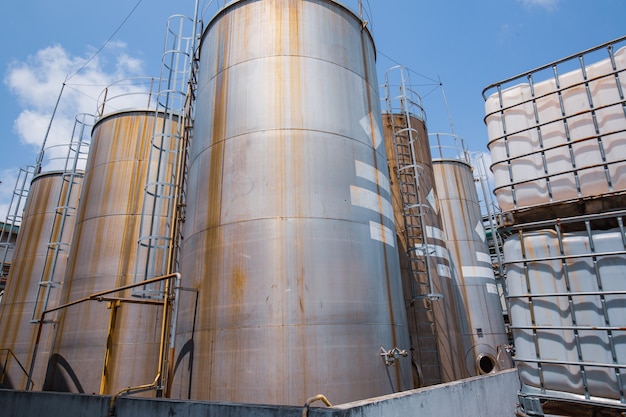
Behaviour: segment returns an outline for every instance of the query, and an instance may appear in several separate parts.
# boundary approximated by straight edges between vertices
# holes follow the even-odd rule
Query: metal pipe
[[[181,287],[180,277],[177,277],[174,289],[174,296],[172,301],[170,325],[170,333],[169,337],[170,339],[169,354],[167,364],[167,370],[166,374],[167,378],[165,386],[166,387],[165,394],[166,399],[170,397],[171,389],[171,375],[173,375],[173,369],[175,357],[175,339],[178,315],[178,306]]]
[[[588,220],[595,220],[615,218],[619,220],[619,218],[626,216],[626,210],[618,210],[614,211],[606,212],[599,214],[591,214],[571,217],[563,218],[559,218],[541,221],[531,222],[523,224],[518,224],[508,227],[509,231],[525,230],[531,228],[539,228],[541,227],[552,226],[557,223],[563,224],[580,222]]]
[[[493,88],[506,83],[525,76],[525,75],[537,72],[578,57],[582,56],[594,51],[599,50],[606,47],[619,42],[626,40],[626,36],[618,38],[577,53],[542,66],[530,71],[525,72],[512,77],[510,77],[497,83],[489,85],[483,89],[483,98],[486,99],[486,91]]]
[[[517,326],[510,326],[511,329],[516,330],[521,330],[526,329],[531,330],[564,330],[575,331],[579,330],[590,331],[626,331],[626,327],[608,326],[588,326],[574,325],[568,326],[564,325],[560,326],[542,325],[530,325],[526,326],[521,325]]]
[[[116,401],[121,395],[126,394],[133,392],[138,392],[147,391],[156,388],[161,377],[161,373],[160,370],[152,383],[133,387],[128,387],[121,390],[111,397],[109,404],[108,416],[115,416],[115,405]]]
[[[329,401],[324,395],[320,394],[317,395],[309,398],[308,398],[305,403],[304,407],[302,411],[302,417],[307,417],[310,404],[316,401],[320,400],[325,403],[328,407],[332,407],[332,405]]]
[[[590,296],[613,295],[626,295],[626,291],[622,290],[620,291],[596,291],[574,292],[562,292],[540,293],[532,293],[520,294],[512,296],[510,295],[505,298],[511,299],[530,298],[550,297],[571,296],[573,295],[578,296]]]
[[[526,263],[532,263],[542,261],[550,261],[563,260],[576,259],[597,257],[616,256],[622,255],[626,254],[626,251],[608,251],[604,252],[589,253],[579,254],[567,254],[555,256],[551,256],[528,258],[523,258],[519,259],[511,260],[504,262],[507,265],[511,264]]]
[[[133,387],[128,387],[121,390],[112,397],[109,404],[109,409],[108,416],[115,416],[115,404],[117,400],[121,395],[133,392],[140,392],[154,389],[158,391],[163,373],[165,345],[165,340],[167,337],[167,321],[168,311],[167,304],[169,300],[167,295],[169,291],[170,283],[168,280],[166,284],[165,294],[163,304],[164,304],[164,308],[160,346],[158,370],[156,375],[152,383]],[[159,278],[165,279],[174,277],[179,284],[182,277],[180,273],[172,273]],[[147,280],[142,283],[133,284],[133,286],[140,285],[152,280]]]
[[[108,388],[108,366],[111,357],[113,334],[115,330],[115,325],[117,317],[117,310],[120,306],[120,302],[111,302],[108,307],[111,311],[110,312],[108,329],[107,334],[108,334],[103,363],[101,377],[100,389],[99,394],[104,395]]]
[[[590,362],[581,361],[579,362],[573,361],[551,360],[546,359],[526,358],[522,358],[516,357],[515,361],[519,363],[529,362],[533,363],[546,364],[562,365],[581,366],[593,367],[606,368],[613,368],[626,369],[626,364],[622,364],[614,363],[610,364],[606,363]]]
[[[160,277],[156,277],[151,279],[132,284],[92,294],[86,297],[43,311],[38,325],[38,329],[28,374],[25,390],[32,390],[31,381],[32,383],[32,375],[39,345],[42,331],[43,324],[45,324],[45,318],[46,314],[88,301],[101,301],[105,299],[101,296],[120,291],[148,284],[176,277],[180,281],[181,276],[180,273],[172,273]],[[163,362],[159,362],[159,370],[161,367]]]
[[[65,85],[66,85],[64,80],[60,91],[54,108],[52,114],[51,118],[46,130],[40,152],[38,156],[36,161],[35,172],[37,174],[41,172],[41,166],[43,159],[46,144],[51,128],[54,118],[58,109],[59,105],[64,89]]]
[[[159,300],[143,299],[132,298],[114,297],[98,297],[93,300],[100,302],[114,302],[118,301],[133,304],[141,304],[156,305],[160,305],[163,303]]]
[[[7,355],[5,360],[4,363],[2,375],[0,375],[0,383],[3,383],[5,378],[7,365],[9,356],[12,356],[15,360],[22,371],[27,377],[29,375],[17,357],[10,348],[2,348],[4,349],[0,349],[0,351],[7,351]]]

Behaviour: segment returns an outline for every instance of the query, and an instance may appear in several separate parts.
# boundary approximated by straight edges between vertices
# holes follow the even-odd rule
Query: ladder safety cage
[[[31,323],[37,323],[41,318],[41,313],[49,308],[52,292],[61,288],[63,284],[63,277],[59,280],[57,269],[59,257],[63,253],[68,254],[70,249],[72,236],[66,229],[66,224],[70,217],[76,218],[78,197],[76,186],[82,183],[83,176],[90,144],[90,134],[96,118],[90,114],[78,114],[75,119],[72,134],[69,143],[51,146],[43,150],[41,162],[45,172],[60,167],[62,180],[61,191],[58,196],[53,220],[51,225],[44,263],[39,282],[31,319]],[[58,302],[61,293],[57,293],[52,300]]]
[[[391,117],[397,173],[401,193],[404,224],[407,237],[408,255],[411,260],[412,267],[423,266],[410,272],[415,276],[427,274],[427,283],[419,278],[415,281],[420,284],[420,290],[412,297],[417,298],[427,298],[434,300],[441,298],[441,294],[434,294],[429,259],[433,253],[424,234],[425,229],[424,216],[429,209],[428,205],[420,201],[420,175],[424,168],[418,161],[415,147],[418,142],[427,138],[420,138],[419,131],[411,125],[411,116],[425,122],[426,118],[418,95],[408,87],[409,83],[408,73],[402,66],[396,66],[389,69],[386,74],[386,110],[389,115],[400,114],[403,126],[398,125],[397,120]],[[390,71],[398,70],[400,74],[400,84],[398,88],[398,95],[393,96],[391,92]]]
[[[434,245],[429,245],[424,217],[430,209],[427,203],[421,201],[420,178],[425,167],[417,161],[416,145],[428,138],[422,138],[417,128],[412,125],[412,117],[425,123],[426,119],[419,96],[410,87],[408,72],[402,66],[394,66],[387,71],[385,77],[385,109],[389,116],[393,140],[393,148],[397,170],[396,175],[399,187],[408,265],[411,293],[408,301],[415,316],[415,332],[418,338],[415,342],[419,345],[417,361],[413,360],[422,385],[429,385],[442,382],[442,368],[440,354],[438,347],[438,332],[432,303],[444,297],[434,292],[433,277],[433,266],[435,251]],[[391,80],[392,74],[399,74],[399,84],[393,86]],[[392,88],[397,88],[397,94],[392,93]]]
[[[23,218],[23,213],[28,195],[29,191],[30,183],[35,173],[36,167],[28,165],[20,168],[18,172],[5,219],[0,230],[0,277],[3,281],[8,277],[12,256],[15,245],[13,241],[13,236],[18,234]]]
[[[137,250],[137,260],[134,277],[137,282],[174,272],[172,251],[176,245],[177,222],[183,170],[181,168],[186,150],[185,131],[185,113],[188,102],[193,56],[196,42],[196,30],[194,20],[182,15],[175,15],[168,19],[161,71],[156,98],[155,120],[149,155],[149,161],[140,221],[140,229]],[[161,299],[165,295],[163,283],[159,282],[148,286],[139,287],[132,292],[136,297]]]

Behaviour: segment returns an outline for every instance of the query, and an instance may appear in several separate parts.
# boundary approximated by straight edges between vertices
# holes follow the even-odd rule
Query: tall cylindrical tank
[[[106,115],[95,124],[92,134],[92,144],[87,166],[74,239],[75,244],[69,258],[64,303],[72,302],[95,293],[134,283],[140,220],[151,142],[154,132],[159,132],[165,116],[152,110],[130,110]],[[160,306],[122,302],[103,303],[88,301],[68,307],[62,311],[57,337],[44,389],[48,390],[107,394],[116,393],[122,388],[152,383],[159,369],[158,359],[162,310]],[[127,291],[111,295],[120,298],[133,298]]]
[[[69,207],[77,208],[84,173],[78,172],[51,171],[34,176],[31,184],[8,278],[5,294],[0,305],[0,355],[3,359],[2,367],[6,365],[4,380],[0,386],[4,388],[21,389],[27,388],[27,380],[39,326],[37,320],[41,319],[42,309],[54,307],[59,303],[69,250],[76,217],[74,212],[66,217],[63,226],[59,220],[63,211]],[[49,351],[54,335],[54,325],[44,325],[39,339],[40,353],[45,356]],[[47,365],[40,362],[32,369],[30,389],[41,390]],[[45,320],[56,320],[52,315]],[[56,257],[50,256],[54,252]]]
[[[335,1],[268,0],[232,2],[209,23],[202,37],[194,136],[189,157],[189,183],[181,269],[185,287],[197,287],[198,295],[187,293],[181,297],[177,344],[179,350],[172,396],[209,400],[302,405],[311,395],[325,394],[332,403],[341,403],[412,388],[410,360],[403,356],[409,348],[382,132],[373,40],[360,18]]]
[[[383,113],[383,126],[391,183],[392,201],[396,225],[404,294],[415,370],[414,379],[416,387],[457,380],[467,376],[463,365],[461,340],[451,274],[452,267],[445,241],[439,207],[425,120],[414,115]],[[418,185],[413,174],[406,175],[411,164],[415,164]],[[438,300],[426,296],[425,291],[444,296]],[[401,184],[407,180],[414,184]],[[416,246],[410,249],[409,241]],[[412,145],[413,152],[404,152],[409,150]]]
[[[439,158],[434,158],[433,166],[446,239],[453,263],[456,267],[454,277],[459,306],[461,330],[463,337],[465,365],[469,374],[473,376],[492,372],[500,369],[497,361],[499,348],[507,344],[507,339],[501,305],[486,237],[477,193],[471,166],[467,160]]]

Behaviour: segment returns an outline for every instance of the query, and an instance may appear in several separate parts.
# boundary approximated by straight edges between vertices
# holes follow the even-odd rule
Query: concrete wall
[[[308,413],[308,417],[429,417],[433,416],[496,417],[515,416],[519,383],[516,369],[496,374],[468,379],[421,389],[325,408],[321,402],[314,403]],[[267,406],[259,405],[152,399],[128,397],[122,397],[117,400],[115,411],[116,417],[199,417],[209,416],[232,417],[302,417],[302,407]],[[0,416],[27,417],[40,415],[50,417],[103,417],[108,415],[110,396],[101,396],[43,392],[32,392],[0,390]],[[332,403],[332,393],[324,393],[328,398]]]
[[[26,417],[39,416],[62,417],[94,417],[107,416],[109,398],[101,396],[91,395],[83,395],[63,393],[40,392],[4,390],[0,390],[0,416],[5,417]]]
[[[517,396],[520,386],[517,371],[513,369],[499,373],[466,379],[449,383],[382,397],[340,405],[332,408],[336,410],[344,410],[340,415],[335,411],[335,417],[390,417],[394,416],[409,417],[431,417],[452,416],[475,417],[501,417],[514,416],[518,401]]]

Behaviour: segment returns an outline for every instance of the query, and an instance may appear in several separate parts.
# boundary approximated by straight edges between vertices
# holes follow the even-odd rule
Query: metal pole
[[[53,111],[52,115],[45,134],[41,149],[36,161],[35,174],[41,173],[41,166],[43,159],[45,146],[50,132],[53,120],[56,114],[65,85],[65,82],[63,82],[55,105]],[[66,79],[67,81],[67,76]]]

